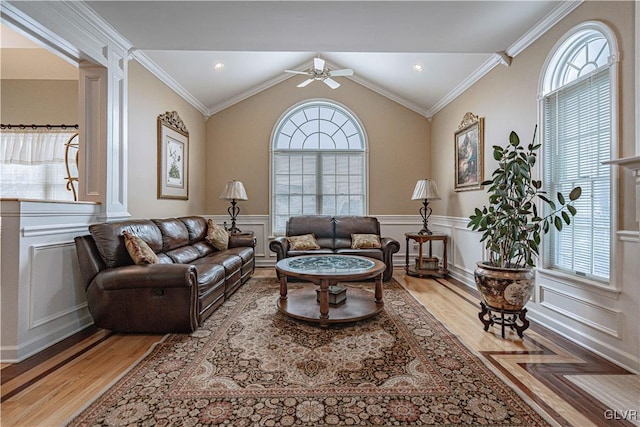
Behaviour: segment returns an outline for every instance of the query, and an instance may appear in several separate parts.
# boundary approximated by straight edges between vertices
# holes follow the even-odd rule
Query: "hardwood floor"
[[[514,331],[506,330],[506,338],[502,340],[499,327],[492,327],[485,333],[478,318],[479,298],[475,291],[453,280],[437,279],[422,279],[406,276],[403,270],[396,270],[394,278],[403,285],[462,341],[488,363],[499,376],[513,384],[528,401],[542,410],[557,424],[563,426],[625,426],[640,425],[640,385],[639,378],[534,323],[520,339]],[[91,328],[21,363],[1,365],[0,422],[1,426],[58,426],[80,410],[144,356],[153,345],[163,339],[163,335],[123,335]],[[271,277],[275,274],[273,269],[256,269],[255,277]]]

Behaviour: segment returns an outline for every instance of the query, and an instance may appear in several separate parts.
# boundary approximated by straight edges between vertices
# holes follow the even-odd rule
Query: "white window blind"
[[[548,261],[549,267],[598,280],[608,281],[609,277],[611,220],[610,167],[600,163],[610,158],[612,133],[611,91],[608,66],[598,71],[576,80],[545,96],[544,101],[545,131],[544,135],[546,188],[553,195],[559,191],[566,195],[575,186],[582,186],[582,197],[575,202],[577,213],[570,226],[565,226],[561,232],[553,230],[548,241]]]
[[[288,219],[292,216],[301,215],[365,215],[366,181],[366,160],[364,134],[356,119],[347,111],[338,105],[325,101],[312,101],[293,108],[277,125],[273,140],[272,169],[272,228],[275,235],[284,233]]]

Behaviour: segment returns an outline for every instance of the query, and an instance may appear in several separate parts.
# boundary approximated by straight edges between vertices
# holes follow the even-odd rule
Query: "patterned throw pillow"
[[[381,248],[381,244],[379,236],[375,234],[352,234],[351,236],[352,240],[352,244],[351,248],[354,249],[377,248]]]
[[[208,219],[207,223],[208,225],[207,234],[205,240],[215,248],[219,250],[225,250],[228,248],[229,240],[229,235],[226,229],[221,226],[216,224],[212,219]]]
[[[306,235],[295,236],[291,236],[287,237],[290,246],[289,249],[292,250],[311,250],[320,249],[315,237],[313,234],[304,234]]]
[[[124,237],[126,249],[136,265],[145,264],[156,264],[160,261],[155,253],[143,239],[125,230],[122,233]]]

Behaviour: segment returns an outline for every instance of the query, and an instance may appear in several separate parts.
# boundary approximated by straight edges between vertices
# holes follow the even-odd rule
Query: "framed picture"
[[[175,111],[158,116],[158,199],[179,199],[188,200],[189,153],[189,134],[184,124]]]
[[[463,120],[454,135],[455,168],[455,176],[454,187],[455,191],[477,190],[482,188],[483,174],[484,118],[475,115],[471,113],[466,113]]]

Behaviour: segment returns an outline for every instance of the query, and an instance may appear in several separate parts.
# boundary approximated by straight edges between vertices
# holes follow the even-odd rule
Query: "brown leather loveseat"
[[[226,299],[251,277],[255,267],[254,249],[255,237],[246,234],[230,235],[227,249],[217,250],[206,241],[208,222],[204,217],[188,217],[145,220],[129,220],[110,223],[94,224],[89,227],[90,235],[76,237],[75,241],[81,274],[86,288],[88,305],[96,326],[106,329],[123,332],[141,332],[158,333],[194,331]],[[123,232],[139,236],[157,256],[157,264],[136,265],[125,246]]]
[[[270,243],[270,250],[276,253],[278,261],[284,258],[302,255],[331,254],[358,255],[377,259],[383,261],[387,266],[383,275],[383,280],[387,281],[391,279],[393,272],[393,254],[399,251],[400,246],[397,240],[387,237],[380,237],[380,225],[377,218],[364,216],[326,216],[311,215],[307,216],[295,216],[290,218],[286,227],[286,236],[275,237]],[[313,234],[320,248],[308,250],[291,250],[289,237],[306,235]],[[352,248],[352,234],[378,235],[380,243],[379,248]]]

